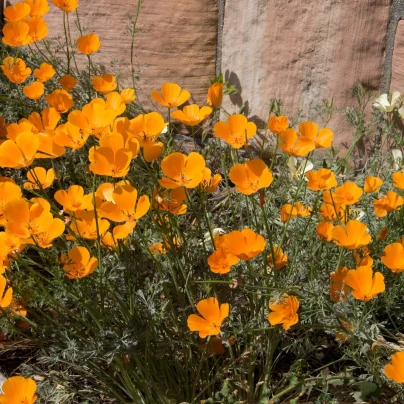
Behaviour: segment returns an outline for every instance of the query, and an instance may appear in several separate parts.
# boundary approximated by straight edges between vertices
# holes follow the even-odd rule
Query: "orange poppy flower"
[[[384,291],[385,289],[384,277],[382,273],[378,272],[375,272],[374,275],[371,267],[364,266],[360,266],[355,270],[349,270],[347,275],[345,279],[345,283],[352,288],[352,295],[358,300],[366,301],[370,300],[380,293]]]
[[[214,273],[225,274],[231,271],[231,267],[236,264],[241,260],[233,254],[224,246],[220,246],[209,256],[207,261],[211,271]]]
[[[119,247],[118,240],[115,239],[110,231],[107,231],[103,236],[101,240],[101,245],[102,247],[112,251],[115,250]]]
[[[283,268],[287,265],[288,261],[288,257],[287,256],[283,251],[283,249],[277,246],[273,246],[273,255],[271,251],[267,258],[269,266],[273,267],[274,265],[274,254],[275,256],[275,270],[279,270]]]
[[[55,176],[54,170],[50,168],[47,172],[46,169],[42,167],[37,167],[32,169],[27,172],[27,176],[28,182],[24,182],[24,188],[35,189],[45,189],[51,186],[54,180]]]
[[[175,215],[180,215],[186,213],[187,209],[187,205],[183,203],[187,198],[186,193],[183,187],[179,187],[174,189],[170,191],[166,191],[154,189],[153,194],[153,207],[157,210],[169,212]]]
[[[23,21],[19,21],[11,24],[11,22],[5,24],[3,28],[3,37],[2,39],[3,43],[12,47],[17,47],[27,45],[31,43],[32,39],[29,33],[30,27],[27,22]]]
[[[353,182],[348,181],[336,188],[333,194],[334,202],[338,204],[345,205],[351,205],[357,203],[360,199],[363,193],[362,189]]]
[[[95,219],[95,215],[94,211],[86,211],[78,210],[75,215],[76,219],[71,223],[71,229],[76,235],[85,239],[96,240],[99,234],[101,238],[109,230],[110,224],[108,220],[102,219],[99,216],[97,222]]]
[[[65,124],[59,125],[56,129],[54,138],[54,142],[58,145],[65,147],[71,148],[72,150],[76,150],[82,148],[86,144],[89,134],[84,132],[78,127],[74,125],[69,122]]]
[[[223,97],[223,84],[216,82],[209,87],[207,97],[207,104],[213,108],[217,108],[221,106]]]
[[[354,256],[355,262],[357,267],[362,266],[367,266],[372,267],[374,262],[370,255],[370,250],[365,246],[358,250],[359,251],[354,251],[353,256]]]
[[[68,191],[63,190],[59,190],[54,194],[54,198],[59,204],[63,206],[63,210],[67,212],[75,212],[79,210],[85,210],[93,208],[93,195],[89,194],[85,195],[83,187],[77,185],[73,185],[68,188]]]
[[[21,246],[21,239],[18,237],[8,233],[4,232],[0,232],[0,274],[3,274],[8,267],[10,262],[21,252],[24,247],[25,246]]]
[[[91,163],[89,167],[90,171],[94,173],[94,174],[108,176],[116,178],[125,176],[128,172],[133,154],[129,149],[125,147],[123,137],[118,133],[111,132],[101,137],[100,142],[100,147],[92,147],[89,151],[89,159]]]
[[[31,84],[26,86],[24,86],[23,91],[26,97],[33,100],[37,100],[43,96],[45,90],[44,86],[41,82],[37,81],[36,81]]]
[[[47,25],[45,21],[42,17],[32,17],[26,21],[29,27],[29,31],[28,35],[31,37],[31,41],[32,43],[37,42],[44,39],[48,34],[48,29]]]
[[[289,128],[289,122],[287,117],[283,116],[271,116],[268,121],[268,129],[273,133],[277,135],[286,130]]]
[[[316,230],[317,234],[320,238],[321,239],[325,241],[332,241],[333,237],[332,233],[334,228],[334,226],[331,222],[322,221],[316,226]]]
[[[20,187],[14,183],[9,181],[5,182],[0,182],[0,226],[4,226],[5,220],[3,214],[4,207],[8,204],[8,202],[12,201],[16,199],[20,199],[22,196],[22,192]]]
[[[281,219],[283,223],[287,222],[287,221],[292,219],[298,215],[298,213],[295,205],[293,206],[290,204],[284,204],[281,209],[280,211]]]
[[[309,121],[305,121],[307,122],[302,122],[299,126],[299,131],[301,134],[301,140],[306,139],[315,143],[315,148],[327,148],[331,147],[334,135],[334,134],[330,129],[324,128],[319,131],[316,123]]]
[[[20,376],[16,376],[9,378],[3,383],[2,388],[3,394],[0,394],[0,403],[9,404],[13,403],[14,404],[20,403],[27,404],[31,404],[35,402],[37,398],[35,395],[36,389],[36,384],[34,380]]]
[[[375,215],[379,218],[387,216],[387,214],[399,209],[403,206],[404,202],[403,198],[393,191],[387,191],[385,196],[383,196],[379,199],[374,200],[374,207]]]
[[[404,272],[404,247],[403,243],[396,242],[386,246],[384,249],[384,254],[381,258],[381,260],[385,266],[386,266],[393,272]]]
[[[4,17],[6,21],[11,22],[17,22],[22,20],[29,16],[31,9],[29,5],[27,3],[23,2],[18,2],[14,5],[11,5],[6,7],[4,10]]]
[[[94,272],[98,265],[98,259],[95,257],[91,257],[89,252],[87,248],[81,246],[77,246],[68,251],[68,255],[62,254],[61,258],[61,262],[63,265],[63,270],[65,271],[65,275],[70,279],[80,279],[85,277],[89,275]]]
[[[183,186],[186,188],[196,188],[203,179],[203,172],[206,163],[202,155],[193,151],[187,156],[178,152],[174,152],[163,159],[161,163],[161,168],[165,176],[158,181],[163,188],[174,189]]]
[[[264,251],[266,244],[266,242],[262,236],[254,232],[253,230],[247,228],[240,231],[233,231],[225,235],[223,239],[223,245],[234,255],[241,260],[245,260],[246,261],[252,259]]]
[[[382,229],[379,233],[377,237],[379,241],[380,240],[386,240],[388,232],[388,226],[387,226],[383,228]]]
[[[59,113],[64,113],[66,112],[73,107],[74,103],[72,96],[66,91],[64,90],[54,90],[52,93],[48,94],[45,98],[46,102],[52,107],[56,109]]]
[[[404,383],[404,352],[400,351],[393,354],[392,359],[392,364],[388,364],[384,366],[385,375],[389,378],[393,380],[397,383]]]
[[[152,255],[157,255],[164,254],[166,253],[166,249],[164,248],[162,243],[153,243],[153,244],[149,246],[149,250]]]
[[[192,127],[198,125],[212,113],[212,109],[207,106],[201,108],[196,104],[192,104],[184,107],[183,110],[178,110],[174,111],[171,115],[173,118],[178,120],[184,124]]]
[[[172,83],[164,83],[161,88],[161,94],[155,90],[150,94],[153,100],[157,102],[161,105],[168,108],[172,108],[180,106],[186,102],[190,97],[190,93],[186,90],[182,90],[180,86],[176,84]]]
[[[105,95],[113,91],[117,88],[116,77],[110,74],[104,74],[101,76],[97,76],[93,77],[92,82],[94,89],[98,92],[104,95]]]
[[[202,317],[192,314],[188,317],[187,322],[190,331],[198,331],[201,338],[206,338],[206,337],[220,334],[223,321],[229,316],[229,303],[224,303],[219,306],[218,300],[214,297],[210,297],[210,298],[202,300],[197,303],[196,308]]]
[[[323,168],[316,171],[312,170],[308,171],[305,175],[308,180],[307,187],[312,190],[317,191],[321,191],[328,190],[338,185],[335,175],[331,170]]]
[[[349,208],[345,206],[343,206],[339,204],[326,203],[321,205],[319,211],[323,219],[327,220],[336,221],[340,221],[344,219],[345,217],[345,213],[349,215]]]
[[[0,66],[5,76],[12,82],[16,84],[20,84],[24,82],[30,75],[32,71],[29,67],[27,67],[24,61],[20,58],[14,58],[8,56],[3,60],[3,64]]]
[[[42,63],[39,68],[34,70],[34,74],[38,81],[42,82],[46,82],[52,78],[53,78],[56,73],[56,72],[52,65],[48,63]]]
[[[299,299],[295,296],[289,296],[285,293],[280,300],[278,304],[272,304],[272,302],[269,303],[269,309],[273,311],[268,315],[268,319],[269,323],[273,326],[281,323],[284,330],[288,330],[293,325],[298,323],[299,319],[297,312],[299,308],[300,304]]]
[[[214,132],[215,136],[223,140],[232,146],[232,148],[238,149],[242,147],[248,143],[248,139],[252,138],[256,134],[257,128],[254,122],[248,122],[247,118],[243,115],[239,114],[235,114],[230,116],[227,123],[220,121],[215,124],[214,128]]]
[[[28,14],[32,17],[41,17],[48,13],[50,10],[47,0],[24,0],[24,2],[30,6],[30,14]]]
[[[101,46],[100,40],[97,34],[89,34],[88,35],[82,36],[77,39],[77,50],[81,53],[82,53],[86,55],[90,55],[98,51]]]
[[[63,89],[68,92],[72,91],[74,87],[75,87],[77,83],[77,79],[68,74],[66,74],[59,79],[59,82]]]
[[[204,352],[205,352],[210,355],[221,355],[225,353],[225,349],[223,345],[222,339],[216,336],[212,336],[206,343],[202,343],[202,341],[199,345],[199,351]],[[230,337],[229,340],[230,342]]]
[[[392,174],[393,184],[393,186],[400,189],[404,189],[404,172],[396,172]]]
[[[280,145],[282,150],[286,153],[292,156],[297,157],[301,157],[305,156],[310,152],[315,149],[316,145],[312,140],[299,136],[298,132],[293,129],[287,129],[279,134],[279,139]]]
[[[67,13],[69,13],[77,9],[78,7],[78,1],[80,0],[52,0],[52,3],[63,11]]]
[[[13,293],[13,288],[11,287],[6,288],[7,284],[7,280],[4,276],[0,275],[0,308],[2,309],[6,308],[11,304]],[[3,392],[5,392],[4,388],[5,382],[2,387]],[[2,396],[3,395],[0,395],[0,401]]]
[[[235,184],[238,191],[245,195],[250,195],[262,189],[270,186],[273,180],[272,174],[264,162],[259,159],[255,159],[248,161],[244,164],[237,164],[231,167],[229,174],[229,179]]]
[[[304,206],[301,202],[296,202],[294,206],[296,208],[297,216],[300,217],[306,217],[310,215],[312,211],[312,208],[308,206]]]
[[[365,193],[369,193],[378,192],[380,187],[383,185],[383,180],[378,177],[371,176],[367,176],[365,179],[364,186],[364,191]]]
[[[45,230],[38,233],[30,236],[32,238],[23,240],[22,241],[27,244],[35,244],[42,248],[48,248],[52,247],[52,243],[54,239],[61,236],[64,232],[65,228],[65,224],[62,220],[57,218],[54,218],[47,222]]]
[[[331,273],[330,276],[331,280],[330,285],[330,296],[333,301],[337,302],[341,302],[347,299],[350,293],[350,288],[346,285],[345,280],[348,274],[349,270],[346,266],[340,266],[336,271]]]
[[[33,161],[40,144],[38,137],[34,134],[29,132],[23,132],[18,135],[15,140],[7,140],[0,144],[0,167],[17,168],[28,167]]]
[[[212,178],[211,174],[211,170],[209,168],[205,167],[203,171],[203,177],[201,182],[198,187],[199,191],[210,193],[214,193],[218,187],[219,184],[222,179],[222,178],[220,174],[215,174]]]
[[[363,223],[357,220],[349,220],[345,226],[339,225],[334,227],[332,234],[335,245],[341,246],[349,250],[357,249],[361,247],[370,243],[371,239],[371,235],[367,231],[367,226]]]
[[[132,88],[126,88],[122,90],[120,94],[122,99],[122,101],[124,104],[128,104],[132,102],[136,99],[135,90]]]

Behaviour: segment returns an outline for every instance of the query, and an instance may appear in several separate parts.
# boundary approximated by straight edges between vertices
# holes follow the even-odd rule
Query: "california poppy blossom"
[[[196,104],[186,105],[182,110],[177,110],[172,113],[171,116],[184,124],[192,127],[198,125],[212,113],[212,109],[207,106],[201,108]]]
[[[24,377],[20,376],[9,377],[3,384],[2,387],[3,394],[0,394],[0,403],[9,404],[15,404],[19,403],[24,404],[31,404],[35,402],[37,398],[35,394],[36,390],[36,385],[35,381],[29,378],[25,379]]]
[[[78,1],[80,0],[52,0],[52,3],[63,11],[67,13],[69,13],[77,9],[78,7]]]
[[[264,251],[266,244],[265,239],[260,235],[256,233],[250,229],[246,228],[241,231],[233,231],[225,235],[223,239],[223,245],[234,255],[241,260],[245,260],[246,261],[252,259]]]
[[[24,0],[24,2],[30,6],[30,11],[29,15],[32,17],[41,17],[48,13],[50,10],[47,0]]]
[[[79,37],[76,42],[77,42],[77,50],[81,53],[85,54],[86,55],[90,55],[98,51],[101,46],[100,40],[98,35],[97,35],[94,33]]]
[[[42,63],[39,68],[38,68],[34,70],[34,74],[38,81],[42,82],[46,82],[53,78],[56,73],[56,72],[52,65],[48,63]]]
[[[61,260],[65,274],[69,279],[80,279],[85,277],[89,275],[94,272],[98,265],[98,259],[95,257],[91,257],[89,252],[87,248],[81,246],[77,246],[68,251],[67,255],[62,253]]]
[[[248,161],[244,164],[237,164],[230,168],[229,176],[230,180],[235,184],[238,191],[243,194],[250,195],[263,188],[270,186],[273,180],[272,174],[264,162],[259,159],[255,159]]]
[[[3,59],[3,64],[0,66],[5,76],[12,82],[16,84],[21,84],[31,75],[32,71],[29,67],[27,67],[24,61],[20,58],[14,58],[9,56]]]
[[[24,87],[23,91],[26,97],[33,100],[37,100],[43,96],[45,90],[44,86],[41,82],[37,81],[36,81],[31,84]]]
[[[309,121],[305,121],[307,122],[302,122],[299,126],[299,131],[301,135],[301,139],[306,139],[311,141],[315,143],[315,148],[327,148],[331,147],[334,135],[334,134],[331,130],[327,128],[322,128],[319,132],[317,123]]]
[[[6,23],[3,28],[3,37],[2,39],[3,43],[12,47],[18,47],[30,44],[32,42],[32,38],[29,33],[30,27],[27,22],[23,21],[19,21],[14,23],[10,22]]]
[[[63,190],[59,190],[54,194],[54,198],[59,204],[63,206],[63,210],[69,212],[74,212],[78,210],[85,210],[93,208],[93,195],[89,194],[85,195],[83,187],[76,185],[71,185],[67,191]]]
[[[0,308],[2,309],[6,308],[11,304],[13,293],[13,288],[11,287],[7,287],[7,282],[6,278],[2,275],[0,275]],[[4,384],[2,388],[4,392]],[[0,396],[0,401],[1,399],[1,394]]]
[[[332,232],[333,239],[335,244],[343,247],[349,250],[357,249],[370,243],[371,239],[371,235],[366,231],[368,231],[367,226],[363,223],[357,220],[349,220],[345,226],[339,225],[334,228]]]
[[[301,157],[305,156],[310,152],[315,149],[316,146],[313,140],[307,138],[303,138],[293,129],[287,129],[279,134],[279,143],[282,150],[286,153],[292,156],[297,157]]]
[[[236,265],[239,261],[241,260],[232,253],[223,245],[221,245],[208,257],[207,261],[211,271],[214,273],[223,274],[230,273],[232,266]]]
[[[97,217],[97,220],[96,220],[94,211],[86,211],[78,210],[75,215],[76,219],[72,223],[70,228],[76,235],[85,239],[95,240],[98,238],[98,234],[102,238],[104,234],[109,230],[110,224],[108,220]]]
[[[179,187],[168,191],[166,190],[159,190],[155,189],[153,192],[153,205],[154,209],[162,211],[169,212],[175,215],[181,215],[187,212],[187,205],[183,203],[187,198],[186,192],[183,187]]]
[[[215,82],[209,87],[207,97],[207,104],[213,108],[217,108],[221,106],[223,97],[223,84],[218,82]]]
[[[399,171],[392,174],[393,184],[393,186],[400,189],[404,189],[404,172],[399,172]]]
[[[28,132],[23,132],[18,135],[14,141],[9,139],[0,144],[0,167],[17,168],[27,167],[32,163],[39,148],[40,142],[38,138],[35,134]]]
[[[27,172],[27,179],[28,181],[24,183],[24,188],[35,189],[45,189],[50,187],[53,182],[55,177],[54,170],[50,168],[47,172],[46,169],[42,167],[35,167]]]
[[[336,271],[330,274],[330,296],[333,301],[337,302],[341,302],[347,299],[350,293],[350,287],[344,282],[348,274],[349,269],[344,266],[339,266]]]
[[[132,88],[126,88],[122,90],[120,94],[122,99],[122,101],[124,104],[128,104],[132,102],[136,99],[135,90]]]
[[[73,107],[74,103],[72,96],[66,91],[64,90],[54,90],[52,93],[48,94],[45,98],[46,102],[52,107],[56,109],[59,113],[64,113],[66,112]]]
[[[372,267],[374,262],[370,255],[370,251],[368,247],[366,246],[365,246],[353,252],[353,254],[355,261],[357,267],[362,266],[367,266]]]
[[[403,384],[404,382],[404,351],[400,351],[393,354],[392,359],[392,364],[389,364],[385,365],[384,369],[385,375],[389,378],[393,380],[397,383],[399,383]]]
[[[283,249],[277,246],[273,246],[273,254],[271,251],[267,258],[268,259],[268,263],[271,267],[275,266],[275,268],[275,269],[279,270],[283,268],[287,265],[288,261],[288,257],[287,256],[283,251]],[[274,264],[274,255],[275,257],[275,265]]]
[[[190,93],[186,90],[182,90],[180,86],[174,83],[164,83],[161,88],[161,94],[156,90],[151,93],[153,100],[157,102],[161,105],[170,109],[176,107],[180,106],[186,102],[190,97]]]
[[[333,198],[335,203],[343,205],[351,205],[357,203],[360,199],[363,193],[362,189],[357,185],[353,182],[348,181],[336,188],[333,194]]]
[[[381,258],[381,260],[385,266],[386,266],[393,272],[404,272],[404,247],[403,243],[396,242],[386,246],[384,249],[384,254]]]
[[[314,170],[308,171],[305,175],[308,180],[307,187],[308,188],[315,191],[321,191],[328,190],[338,185],[335,175],[332,171],[328,169],[323,168],[316,171]]]
[[[78,127],[74,125],[69,122],[65,124],[60,125],[55,129],[54,142],[61,146],[71,148],[72,150],[76,150],[81,148],[85,145],[90,134],[83,131]]]
[[[166,250],[163,246],[163,244],[161,243],[156,242],[149,246],[149,250],[152,255],[157,256],[155,255],[165,254]]]
[[[16,22],[20,21],[24,19],[30,14],[31,8],[27,3],[20,1],[13,5],[7,6],[4,10],[4,17],[7,22]]]
[[[213,193],[215,192],[222,178],[220,174],[215,174],[212,178],[211,171],[209,168],[205,167],[203,171],[203,178],[201,182],[198,187],[202,192]]]
[[[332,233],[335,226],[331,223],[326,221],[322,221],[316,226],[316,230],[317,234],[320,238],[321,239],[325,241],[332,241],[333,237]]]
[[[45,21],[42,17],[33,17],[25,21],[28,23],[29,28],[29,32],[28,34],[31,38],[31,43],[34,43],[43,40],[48,34],[48,29],[47,25]]]
[[[72,76],[68,74],[66,74],[59,79],[59,82],[63,89],[68,92],[72,91],[74,87],[75,87],[77,83],[77,79]]]
[[[219,306],[218,300],[214,297],[210,297],[210,298],[202,300],[197,303],[196,308],[202,317],[192,314],[188,317],[187,322],[190,331],[198,331],[201,338],[206,338],[206,337],[220,334],[222,324],[229,314],[229,303],[224,303]]]
[[[22,190],[18,185],[13,182],[9,181],[0,182],[0,226],[4,226],[5,220],[3,214],[3,210],[7,203],[16,199],[20,199],[22,196]]]
[[[105,95],[113,91],[117,88],[116,77],[110,74],[104,74],[101,76],[97,76],[93,77],[92,82],[94,89],[98,92],[104,95]]]
[[[399,209],[403,206],[404,202],[403,198],[393,191],[387,191],[386,194],[379,199],[374,199],[374,210],[377,217],[379,218],[387,216],[387,214]]]
[[[242,147],[248,143],[248,139],[252,138],[256,134],[257,128],[254,122],[248,122],[247,118],[243,115],[239,114],[235,114],[230,116],[227,123],[220,121],[215,124],[214,128],[214,132],[215,136],[223,140],[232,146],[232,148],[238,149]]]
[[[364,186],[364,191],[365,193],[369,193],[378,192],[380,188],[383,184],[383,180],[378,177],[371,176],[367,176],[365,179]]]
[[[31,238],[22,240],[22,242],[29,244],[35,244],[42,248],[48,248],[52,247],[52,243],[54,239],[60,237],[64,233],[65,229],[65,225],[64,221],[58,218],[53,218],[46,223],[46,228],[34,235],[31,235]]]
[[[296,202],[294,206],[295,209],[296,207],[297,216],[300,217],[306,217],[310,215],[312,211],[312,208],[308,206],[303,205],[301,202]]]
[[[187,156],[178,152],[174,152],[163,159],[161,163],[161,168],[165,176],[158,181],[163,188],[174,189],[183,186],[186,188],[196,188],[203,179],[203,172],[206,163],[202,155],[193,151]]]
[[[271,116],[268,121],[268,129],[273,133],[277,135],[286,130],[289,128],[289,122],[287,117],[283,116]]]
[[[352,295],[358,300],[366,301],[370,300],[375,297],[378,293],[384,292],[385,288],[384,277],[382,273],[378,272],[373,273],[372,268],[365,266],[361,266],[354,270],[349,270],[347,275],[345,279],[345,283],[352,288]]]
[[[298,215],[298,213],[296,207],[296,206],[289,204],[284,204],[281,209],[280,211],[281,219],[283,223],[287,222],[287,221],[292,219]]]
[[[284,330],[288,330],[293,325],[298,323],[299,319],[297,312],[299,308],[300,304],[299,299],[295,296],[290,296],[285,293],[277,304],[269,303],[269,309],[273,311],[268,315],[268,319],[269,323],[273,326],[281,323]]]

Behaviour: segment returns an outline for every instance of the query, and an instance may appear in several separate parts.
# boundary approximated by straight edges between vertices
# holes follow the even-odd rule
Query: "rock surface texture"
[[[392,64],[392,74],[391,85],[390,87],[392,91],[397,91],[404,92],[404,21],[399,21],[397,27],[394,44],[394,48]]]

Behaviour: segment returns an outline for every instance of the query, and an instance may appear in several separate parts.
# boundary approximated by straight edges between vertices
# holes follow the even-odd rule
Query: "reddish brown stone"
[[[392,78],[390,87],[391,91],[399,91],[404,94],[404,21],[399,21],[397,27],[394,44],[393,60],[392,67]]]

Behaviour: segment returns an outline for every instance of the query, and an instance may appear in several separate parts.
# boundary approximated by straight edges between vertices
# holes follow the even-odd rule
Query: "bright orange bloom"
[[[120,96],[121,94],[122,101],[124,104],[128,104],[132,102],[136,99],[135,90],[132,88],[126,88],[122,90]]]
[[[186,193],[183,187],[179,187],[169,191],[157,190],[156,188],[153,192],[153,207],[157,210],[169,212],[175,215],[180,215],[186,213],[187,209],[187,205],[183,203],[187,198]]]
[[[222,178],[220,174],[215,174],[212,178],[211,174],[211,170],[209,168],[205,167],[203,171],[203,177],[201,182],[198,187],[202,192],[213,193],[215,192]]]
[[[24,21],[20,21],[12,23],[10,22],[5,24],[3,28],[3,36],[2,40],[5,44],[13,47],[17,47],[27,45],[31,43],[32,39],[29,33],[30,27],[28,23]]]
[[[77,50],[81,53],[82,53],[86,55],[90,55],[98,51],[101,46],[100,40],[97,34],[89,34],[88,35],[82,36],[77,39]]]
[[[52,0],[52,3],[63,11],[67,13],[69,13],[77,9],[78,7],[78,1],[80,0]]]
[[[288,129],[289,125],[288,118],[284,116],[271,116],[268,121],[268,129],[273,133],[277,135],[278,135],[282,132]]]
[[[33,161],[40,144],[38,137],[34,134],[29,132],[23,132],[18,135],[15,140],[7,140],[0,144],[0,167],[20,168],[29,166]]]
[[[310,152],[315,149],[316,145],[312,140],[299,136],[298,132],[293,129],[288,129],[280,133],[279,138],[280,145],[283,151],[288,154],[295,157],[301,157],[306,156]]]
[[[80,279],[85,277],[89,275],[94,272],[98,265],[98,259],[94,257],[91,257],[89,252],[87,248],[81,246],[77,246],[68,251],[68,255],[62,254],[61,258],[61,262],[63,265],[63,270],[65,271],[65,275],[70,279]]]
[[[5,76],[12,82],[16,84],[20,84],[24,82],[27,78],[31,74],[32,70],[26,66],[25,62],[19,58],[7,57],[3,60],[3,64],[0,66]]]
[[[209,87],[207,97],[207,104],[213,108],[217,108],[221,106],[223,97],[223,84],[216,82]]]
[[[41,17],[48,13],[50,10],[47,0],[24,0],[25,3],[29,5],[31,9],[29,15],[32,17]]]
[[[253,230],[247,228],[240,231],[233,231],[225,235],[223,239],[223,244],[230,252],[241,260],[245,260],[246,261],[252,259],[264,251],[266,244],[265,239],[260,235],[254,232]]]
[[[379,199],[374,200],[374,210],[377,217],[379,218],[387,216],[387,214],[399,209],[403,206],[404,202],[403,198],[393,191],[387,191],[385,196],[383,196]]]
[[[364,266],[360,266],[355,270],[349,270],[347,275],[345,279],[345,283],[352,288],[352,295],[358,300],[366,301],[370,300],[380,293],[384,291],[385,289],[384,277],[382,273],[376,271],[374,275],[371,267]]]
[[[384,248],[384,254],[381,258],[381,260],[385,266],[386,266],[393,272],[404,272],[404,247],[403,243],[396,242],[388,245]]]
[[[404,189],[404,172],[396,172],[392,174],[393,184],[393,186],[400,189]]]
[[[263,188],[270,186],[273,180],[272,174],[264,162],[259,159],[255,159],[248,161],[244,164],[237,164],[231,167],[229,174],[230,180],[235,184],[238,191],[243,194],[250,195]]]
[[[72,150],[76,150],[82,148],[86,144],[89,134],[84,132],[78,127],[74,125],[69,122],[65,124],[59,125],[55,131],[54,142],[58,145],[65,147],[71,148]]]
[[[95,215],[94,211],[80,211],[82,210],[76,212],[76,220],[73,221],[70,228],[76,235],[85,239],[96,240],[99,234],[101,238],[109,230],[110,224],[108,220],[98,218],[97,222],[95,219]]]
[[[268,315],[268,319],[269,323],[273,326],[281,323],[284,330],[288,330],[293,325],[298,323],[299,319],[297,312],[299,308],[300,304],[299,299],[295,296],[289,296],[285,293],[280,300],[278,304],[272,304],[272,302],[269,303],[269,309],[273,311]]]
[[[353,253],[355,261],[357,267],[362,266],[367,266],[372,267],[374,262],[370,255],[370,250],[365,246],[360,249],[356,251]]]
[[[316,230],[318,236],[322,239],[326,241],[332,241],[333,237],[332,234],[334,227],[332,223],[324,221],[322,221],[317,225]]]
[[[318,131],[318,126],[315,122],[308,121],[302,122],[299,126],[299,130],[301,134],[301,140],[308,140],[314,142],[316,148],[327,148],[331,147],[334,135],[334,134],[329,128],[324,128]]]
[[[186,90],[182,90],[180,86],[176,84],[172,83],[164,83],[161,88],[161,94],[156,90],[152,92],[151,96],[153,100],[159,103],[159,104],[168,108],[172,108],[180,106],[186,102],[190,97],[190,93]]]
[[[11,287],[6,288],[7,284],[7,280],[4,276],[0,275],[0,308],[2,309],[6,308],[11,304],[13,292],[13,288]],[[4,387],[5,382],[2,387],[3,392],[5,392]],[[0,395],[0,403],[2,402],[1,400],[2,395]]]
[[[72,96],[66,91],[64,90],[54,90],[53,92],[49,94],[45,97],[46,101],[50,106],[54,108],[60,113],[64,113],[66,112],[73,107],[74,103]]]
[[[97,76],[93,77],[92,82],[94,89],[98,92],[104,95],[105,95],[113,91],[117,88],[116,77],[110,74],[104,74],[101,76]]]
[[[149,250],[152,255],[156,255],[165,254],[166,250],[165,248],[164,248],[162,243],[153,243],[153,244],[149,246]]]
[[[341,246],[349,250],[357,249],[361,247],[370,243],[371,239],[371,235],[367,231],[367,226],[363,223],[357,220],[349,220],[345,226],[339,225],[334,227],[332,234],[334,241],[335,245]]]
[[[26,97],[33,100],[37,100],[43,96],[45,90],[44,86],[41,82],[37,81],[36,81],[31,84],[24,87],[23,91]]]
[[[317,191],[321,191],[328,190],[338,185],[335,175],[331,170],[323,168],[316,171],[312,170],[308,171],[305,175],[308,180],[307,187],[312,190]]]
[[[274,255],[275,257],[275,266],[276,270],[279,270],[283,268],[287,265],[288,261],[288,257],[287,256],[283,251],[283,249],[277,246],[273,246],[273,255],[271,251],[267,258],[269,266],[273,267],[274,265]]]
[[[63,210],[67,212],[75,212],[79,210],[85,210],[93,208],[93,195],[89,194],[85,195],[83,187],[77,185],[73,185],[68,188],[68,191],[63,190],[59,190],[54,194],[54,198],[59,204],[63,206]]]
[[[51,220],[46,223],[46,228],[42,231],[34,235],[31,235],[30,239],[21,240],[25,243],[30,244],[35,244],[42,248],[48,248],[52,247],[52,243],[55,238],[59,237],[63,234],[65,230],[65,226],[64,222],[60,219],[56,218],[52,218]]]
[[[6,182],[0,182],[0,226],[4,226],[5,220],[3,214],[4,207],[11,201],[22,198],[22,192],[20,187],[14,183],[8,181]]]
[[[393,380],[397,383],[404,383],[404,352],[400,351],[393,354],[392,359],[392,364],[388,364],[384,366],[385,375],[389,378]]]
[[[171,115],[173,118],[178,120],[184,124],[192,127],[198,125],[212,113],[212,109],[207,106],[201,108],[196,104],[192,104],[184,107],[183,110],[178,110],[174,111]]]
[[[349,272],[348,268],[344,266],[340,266],[336,271],[330,274],[331,281],[330,286],[330,296],[333,301],[337,302],[341,302],[347,299],[350,293],[350,288],[346,285],[345,280]]]
[[[59,79],[59,82],[63,89],[68,92],[72,91],[72,89],[76,86],[77,82],[77,79],[68,74],[66,74]]]
[[[2,386],[2,390],[4,394],[0,394],[0,403],[5,404],[31,404],[35,402],[37,398],[35,395],[36,389],[36,384],[34,380],[20,376],[14,376],[6,380]]]
[[[364,191],[365,193],[369,193],[378,192],[380,187],[383,185],[383,180],[378,177],[371,176],[367,176],[365,179],[364,186]]]
[[[345,216],[345,213],[349,214],[349,208],[345,206],[343,206],[339,204],[332,204],[326,203],[321,205],[319,211],[324,220],[339,221],[344,220]]]
[[[55,176],[54,170],[50,168],[47,172],[46,169],[42,167],[36,167],[31,169],[27,172],[27,176],[28,182],[24,182],[24,188],[35,189],[45,189],[51,186],[54,180]]]
[[[380,240],[385,240],[387,237],[388,231],[389,229],[387,225],[386,227],[382,228],[382,229],[379,233],[377,237],[379,241]]]
[[[229,303],[224,303],[219,306],[218,300],[214,297],[210,297],[210,298],[199,301],[196,306],[197,310],[202,317],[194,314],[190,315],[187,320],[187,324],[190,330],[191,331],[199,331],[199,337],[204,338],[208,336],[220,334],[223,321],[229,316]]]
[[[52,65],[48,63],[42,63],[39,68],[34,70],[34,74],[38,81],[42,82],[46,82],[52,78],[56,73],[56,72]]]
[[[14,23],[22,20],[26,18],[29,14],[31,9],[29,5],[23,2],[18,2],[14,5],[11,5],[6,7],[4,10],[4,16],[6,21]]]
[[[287,221],[292,219],[298,215],[298,213],[296,207],[297,206],[293,206],[290,204],[284,204],[281,209],[280,211],[281,219],[283,223],[287,222]]]
[[[310,215],[312,211],[312,208],[308,206],[304,206],[301,202],[296,202],[294,206],[295,209],[296,207],[297,216],[300,217],[306,217]]]
[[[89,152],[89,159],[91,163],[89,168],[94,174],[108,176],[116,178],[125,176],[128,172],[133,154],[129,149],[125,147],[123,137],[118,133],[112,132],[102,136],[100,140],[100,147],[92,147]]]
[[[23,247],[21,246],[21,242],[20,238],[11,234],[7,234],[6,232],[0,232],[0,274],[3,274],[8,267],[11,261],[22,251]]]
[[[163,159],[161,163],[161,168],[165,176],[158,181],[163,188],[174,189],[183,186],[186,188],[196,188],[203,179],[203,172],[206,163],[202,155],[193,151],[187,156],[178,152],[174,152]]]
[[[225,353],[225,349],[223,345],[223,342],[221,338],[216,336],[212,336],[206,343],[202,343],[202,341],[199,345],[199,351],[204,352],[205,352],[210,355],[221,355]],[[229,340],[230,341],[232,337],[230,337]],[[233,339],[233,344],[234,342],[234,337]]]
[[[115,239],[110,231],[107,231],[103,236],[101,240],[101,243],[102,247],[112,251],[117,249],[119,245],[118,242],[119,241]]]
[[[353,182],[348,181],[343,184],[335,189],[333,196],[335,203],[343,205],[351,205],[357,203],[360,199],[363,193],[362,189]]]
[[[31,37],[31,41],[32,43],[37,42],[44,39],[48,34],[48,29],[47,25],[45,21],[42,17],[33,17],[25,21],[28,23],[29,27],[29,36]]]
[[[242,147],[248,143],[248,139],[252,138],[256,134],[257,128],[254,122],[248,122],[247,118],[243,115],[239,114],[235,114],[230,116],[227,123],[220,121],[215,124],[214,129],[215,136],[223,140],[232,146],[232,148],[238,149]]]
[[[121,115],[126,110],[126,106],[122,101],[121,95],[117,92],[111,92],[107,95],[106,99],[105,106],[107,109],[111,109],[115,111],[116,115],[117,116]]]

